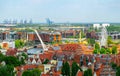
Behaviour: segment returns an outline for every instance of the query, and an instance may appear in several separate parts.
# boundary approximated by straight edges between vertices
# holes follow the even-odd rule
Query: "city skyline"
[[[52,21],[57,22],[119,22],[120,18],[120,9],[119,11],[120,5],[120,1],[118,0],[85,0],[52,0],[1,0],[0,3],[0,22],[1,22],[5,19],[16,19],[20,21],[22,19],[26,20],[25,19],[29,20],[32,19],[34,23],[35,22],[46,22],[45,20],[46,18],[50,18]]]

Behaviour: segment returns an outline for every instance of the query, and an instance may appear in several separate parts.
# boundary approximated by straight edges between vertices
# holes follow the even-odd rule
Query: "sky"
[[[1,22],[5,19],[9,19],[14,20],[12,19],[17,19],[18,21],[22,19],[24,20],[25,19],[29,20],[32,19],[34,23],[35,22],[45,22],[45,19],[48,18],[53,21],[57,23],[58,22],[92,22],[120,22],[120,0],[0,0],[0,22]]]

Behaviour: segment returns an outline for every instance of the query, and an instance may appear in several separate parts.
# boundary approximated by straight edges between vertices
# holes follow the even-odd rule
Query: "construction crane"
[[[81,43],[88,43],[83,41],[87,40],[85,39],[87,38],[82,38],[82,35],[80,30],[78,42]]]
[[[41,43],[43,49],[43,53],[45,51],[48,51],[48,49],[42,40],[42,39],[39,34],[37,30],[32,28],[28,28],[32,30],[36,33],[36,34],[38,38]]]
[[[44,51],[47,51],[48,49],[45,45],[40,36],[37,30],[35,28],[34,31],[38,37],[40,42],[41,42],[42,47]]]

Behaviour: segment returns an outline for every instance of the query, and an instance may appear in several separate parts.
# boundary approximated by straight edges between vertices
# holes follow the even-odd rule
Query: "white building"
[[[44,64],[44,72],[45,74],[51,70],[51,67],[54,65],[48,64]]]
[[[101,27],[100,24],[93,24],[93,28],[95,28],[99,29]]]
[[[103,28],[104,27],[110,26],[110,24],[105,23],[107,24],[102,24]]]
[[[101,27],[106,27],[111,25],[107,23],[102,23],[104,24],[93,24],[93,28],[95,28],[99,29]]]
[[[1,45],[2,48],[7,49],[11,47],[11,48],[15,48],[15,41],[11,40],[6,40],[2,42]]]

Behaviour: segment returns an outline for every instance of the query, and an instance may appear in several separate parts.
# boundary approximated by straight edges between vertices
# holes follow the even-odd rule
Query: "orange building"
[[[47,32],[43,32],[39,33],[39,34],[41,38],[44,42],[48,42],[59,41],[57,42],[61,41],[61,34],[58,32],[51,33]],[[28,35],[28,40],[31,41],[39,41],[38,37],[37,37],[36,33],[32,32],[29,32]]]

